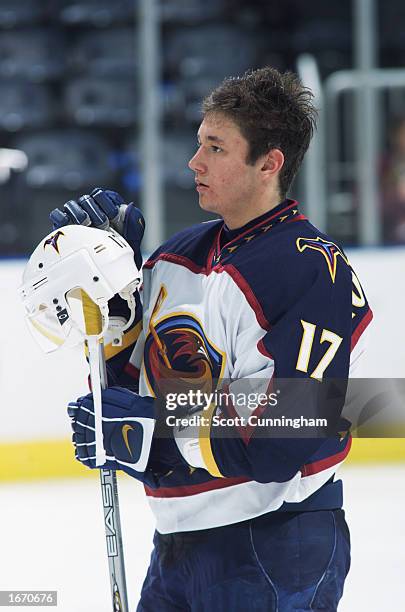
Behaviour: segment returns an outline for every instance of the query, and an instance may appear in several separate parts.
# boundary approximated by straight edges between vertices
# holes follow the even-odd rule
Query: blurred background
[[[301,200],[312,221],[345,245],[405,244],[405,44],[403,34],[405,10],[402,0],[341,0],[337,2],[287,0],[131,0],[0,0],[0,255],[28,255],[48,230],[48,211],[96,185],[113,187],[144,210],[150,225],[146,239],[147,252],[180,228],[207,218],[194,203],[193,176],[186,166],[195,149],[202,97],[229,75],[240,75],[247,69],[269,65],[298,72],[304,81],[315,92],[320,113],[319,128],[306,163],[291,193]]]
[[[375,312],[367,356],[360,376],[371,378],[405,378],[405,330],[402,320],[405,304],[405,3],[401,0],[341,0],[337,2],[289,0],[0,0],[0,313],[3,324],[0,363],[0,517],[5,563],[0,580],[0,589],[59,589],[61,611],[110,610],[102,519],[97,480],[73,460],[69,424],[65,411],[66,403],[87,391],[87,368],[81,350],[44,356],[26,331],[17,291],[26,259],[49,230],[48,212],[96,186],[111,187],[143,209],[147,225],[144,247],[146,254],[177,230],[210,218],[199,209],[193,176],[186,164],[195,151],[201,99],[227,76],[241,75],[246,69],[269,65],[298,72],[305,84],[313,90],[319,110],[319,127],[291,193],[314,224],[344,245]],[[341,608],[342,612],[404,611],[403,579],[405,563],[405,439],[372,440],[357,438],[342,476],[346,485],[346,507],[352,532],[353,562]],[[129,589],[133,608],[148,563],[153,525],[139,485],[124,477],[122,484]]]

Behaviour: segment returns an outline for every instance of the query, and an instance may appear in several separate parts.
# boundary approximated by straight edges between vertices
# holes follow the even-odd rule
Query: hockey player
[[[189,165],[195,176],[200,207],[221,217],[180,232],[156,250],[143,267],[143,313],[120,352],[107,346],[110,387],[103,392],[103,415],[109,419],[104,425],[104,444],[117,469],[123,469],[142,482],[157,521],[154,548],[138,607],[138,612],[186,610],[210,612],[336,610],[350,563],[349,535],[342,508],[342,484],[334,474],[350,450],[350,433],[338,427],[327,435],[271,434],[268,417],[274,416],[278,385],[292,395],[282,409],[290,409],[295,416],[322,412],[329,400],[320,391],[327,380],[347,381],[363,352],[364,332],[373,317],[360,284],[343,250],[307,220],[296,202],[286,197],[312,136],[316,118],[310,92],[291,74],[265,68],[226,80],[203,101],[203,119],[198,131],[198,148]],[[99,190],[50,214],[56,228],[68,223],[83,223],[106,227],[109,221],[131,243],[138,258],[141,235],[140,212],[113,192]],[[145,473],[130,469],[143,447],[142,431],[133,428],[127,419],[150,410],[150,398],[194,397],[201,391],[198,402],[182,404],[182,411],[174,411],[163,432],[157,427]],[[69,405],[78,460],[94,468],[93,398],[91,394]],[[267,401],[235,403],[237,390],[267,391]],[[337,395],[333,416],[338,419],[344,397],[344,385]]]

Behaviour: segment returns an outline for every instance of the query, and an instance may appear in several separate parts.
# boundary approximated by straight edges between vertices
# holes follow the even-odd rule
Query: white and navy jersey
[[[233,386],[255,379],[273,389],[277,379],[302,379],[321,380],[327,377],[346,381],[363,350],[360,338],[372,319],[372,314],[360,284],[343,250],[309,223],[294,201],[287,200],[237,231],[229,232],[222,221],[214,221],[194,226],[176,235],[157,250],[144,265],[143,328],[125,371],[139,378],[139,394],[159,397],[168,393],[175,380],[175,388],[211,390],[222,381],[231,380]],[[205,414],[204,425],[190,432],[190,439],[183,433],[175,438],[184,460],[160,478],[156,488],[145,487],[160,532],[164,533],[211,528],[245,520],[277,509],[341,507],[341,482],[333,482],[334,473],[349,452],[351,441],[350,434],[318,439],[257,438],[256,434],[236,427],[232,438],[213,436],[213,419],[218,413],[236,416],[246,408],[217,406],[214,401]]]

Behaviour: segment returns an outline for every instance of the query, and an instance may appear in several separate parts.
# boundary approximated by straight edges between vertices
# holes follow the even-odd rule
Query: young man
[[[291,398],[281,409],[318,414],[328,402],[319,390],[328,379],[347,380],[362,352],[363,334],[372,316],[361,286],[341,248],[314,227],[286,195],[308,147],[316,121],[310,93],[294,75],[265,68],[223,82],[203,103],[203,120],[198,131],[198,148],[189,165],[194,174],[201,207],[222,217],[182,231],[159,248],[144,265],[143,326],[136,343],[109,360],[111,388],[103,392],[103,410],[123,427],[125,416],[142,415],[147,407],[145,396],[177,398],[176,393],[200,390],[209,401],[183,406],[182,421],[167,420],[164,432],[157,428],[144,474],[130,468],[142,449],[142,432],[131,430],[121,442],[116,430],[104,430],[104,443],[114,465],[142,481],[157,523],[154,549],[137,611],[245,611],[336,610],[350,563],[350,541],[342,507],[342,483],[333,476],[350,449],[350,434],[337,428],[328,437],[270,433],[267,419],[260,425],[258,417],[274,415],[274,401],[280,381],[290,379]],[[106,225],[108,217],[138,251],[140,242],[139,215],[131,204],[127,208],[115,193],[97,190],[90,196],[51,214],[55,227],[71,221]],[[70,406],[78,459],[94,468],[92,455],[93,431],[84,425],[92,420],[93,402],[91,393]],[[267,391],[267,402],[235,403],[237,390]],[[339,417],[345,391],[339,394],[334,417]],[[136,380],[137,394],[129,390]]]

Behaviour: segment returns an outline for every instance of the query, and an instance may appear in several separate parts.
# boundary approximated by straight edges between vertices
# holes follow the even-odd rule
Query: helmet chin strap
[[[114,345],[118,346],[122,345],[122,340],[123,334],[126,330],[130,328],[135,319],[136,311],[136,302],[134,297],[134,293],[138,284],[138,282],[127,286],[123,291],[119,292],[120,297],[126,300],[128,307],[130,311],[130,316],[127,322],[122,326],[117,329],[118,330],[114,329],[114,336],[113,341]]]
[[[135,299],[132,293],[131,294],[127,294],[121,291],[120,296],[127,301],[127,304],[130,311],[130,316],[128,320],[125,325],[121,328],[121,332],[123,332],[130,328],[135,318],[135,314],[136,304]]]
[[[130,328],[135,319],[136,313],[136,301],[133,294],[135,289],[132,285],[118,293],[127,303],[130,313],[128,321],[124,324],[120,326],[114,327],[113,332],[114,333],[113,340],[114,345],[118,346],[122,345],[122,337],[125,331]],[[102,304],[97,304],[101,315],[102,325],[101,331],[96,335],[89,336],[87,333],[82,330],[76,320],[71,316],[71,325],[82,337],[86,342],[90,337],[94,338],[98,341],[105,337],[107,333],[109,325],[109,312],[108,303],[104,303]]]

